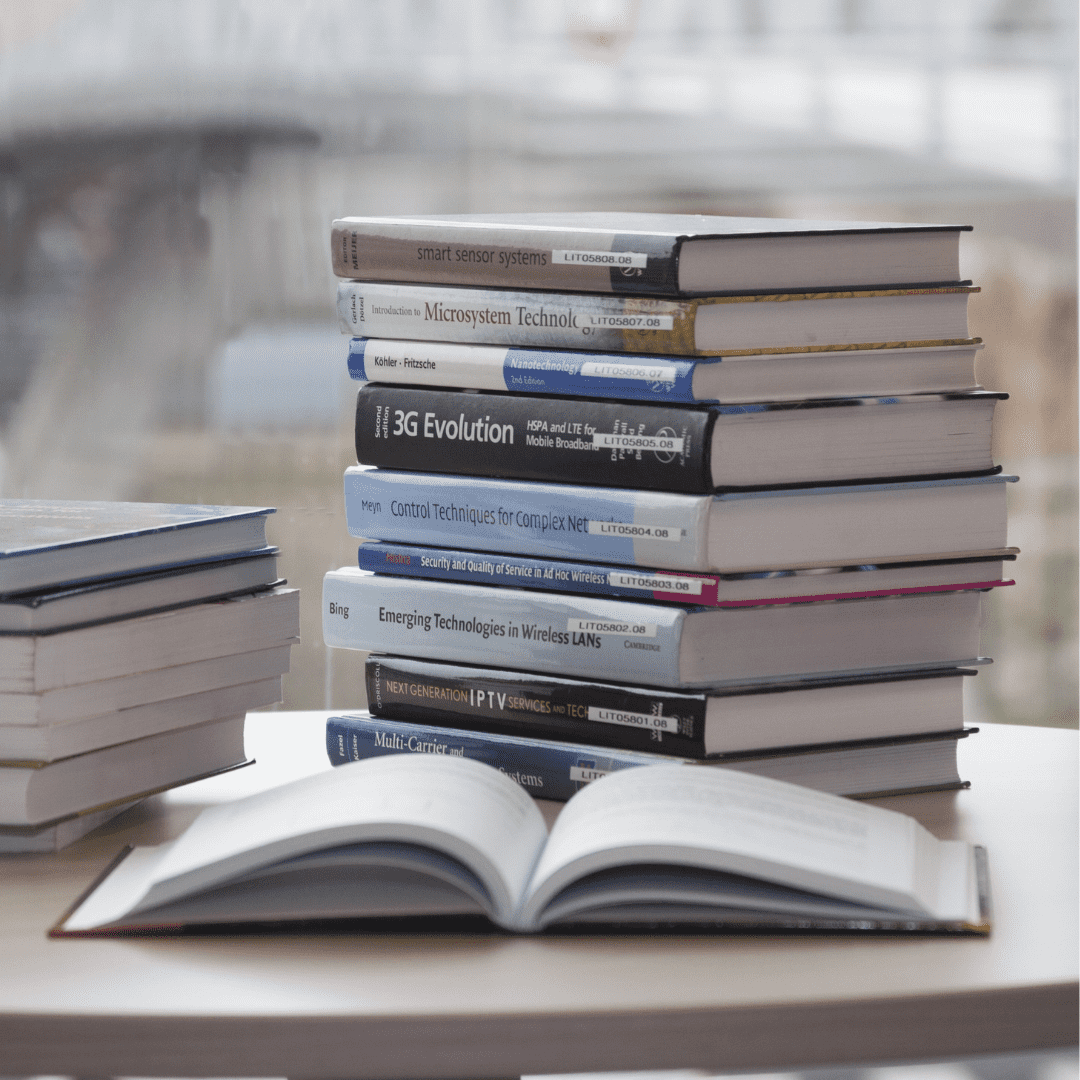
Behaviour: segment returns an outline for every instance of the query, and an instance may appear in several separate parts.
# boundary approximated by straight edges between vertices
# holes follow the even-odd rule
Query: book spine
[[[642,356],[425,342],[352,338],[349,345],[348,366],[351,378],[360,381],[444,387],[460,387],[481,390],[670,403],[697,404],[692,385],[697,363],[719,363],[719,357],[704,361],[689,361],[660,356]]]
[[[375,655],[366,661],[365,674],[369,711],[378,717],[422,723],[433,723],[499,733],[535,737],[687,757],[703,757],[706,702],[704,694],[681,694],[546,677],[542,675],[443,665]]]
[[[685,356],[696,355],[695,324],[699,300],[674,301],[634,297],[518,292],[349,281],[338,284],[337,307],[342,330],[358,337],[457,342],[477,344],[584,350],[591,352],[623,352]]]
[[[323,590],[323,634],[327,646],[469,663],[481,654],[492,667],[513,667],[606,680],[666,686],[679,686],[679,648],[686,611],[680,608],[593,598],[361,574],[356,571],[332,571],[325,575]]]
[[[678,239],[670,236],[548,230],[534,231],[493,227],[472,229],[427,222],[417,226],[406,223],[355,223],[335,221],[331,239],[334,272],[338,277],[487,287],[676,296]]]
[[[340,716],[328,718],[326,734],[328,756],[333,765],[398,753],[426,753],[469,758],[492,766],[513,780],[534,797],[566,802],[588,782],[619,769],[682,760],[656,755],[523,738],[493,733],[464,731],[445,727],[363,717]]]
[[[346,521],[350,535],[388,541],[402,541],[483,551],[503,552],[680,570],[708,570],[708,525],[713,498],[653,492],[350,468],[344,476]]]
[[[425,471],[435,462],[440,472],[572,483],[588,478],[590,484],[702,494],[713,488],[710,464],[711,430],[717,415],[713,410],[579,399],[563,399],[501,394],[484,394],[368,384],[357,395],[355,445],[358,462],[393,469]]]
[[[544,560],[515,555],[497,555],[389,542],[369,542],[358,546],[358,567],[369,572],[486,585],[494,585],[635,600],[698,604],[704,606],[720,606],[717,576],[675,574],[664,571],[627,569],[605,565],[556,560]]]

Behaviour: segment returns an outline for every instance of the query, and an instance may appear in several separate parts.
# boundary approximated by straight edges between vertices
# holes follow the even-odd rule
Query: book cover
[[[331,240],[334,273],[340,277],[500,287],[671,296],[704,287],[722,291],[759,288],[832,287],[895,283],[948,283],[958,280],[958,238],[963,226],[657,214],[590,213],[389,217],[347,217],[333,222]]]
[[[0,499],[0,594],[25,591],[51,585],[87,581],[99,577],[114,576],[265,548],[265,517],[274,512],[273,508],[202,505],[14,499]]]

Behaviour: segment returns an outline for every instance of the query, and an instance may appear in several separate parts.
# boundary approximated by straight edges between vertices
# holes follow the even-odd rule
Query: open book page
[[[522,913],[523,925],[537,926],[546,903],[565,886],[587,874],[630,863],[681,865],[738,874],[855,903],[910,913],[918,917],[963,917],[963,911],[940,914],[933,909],[938,889],[920,888],[918,862],[932,878],[933,851],[940,843],[908,816],[780,782],[727,769],[659,765],[613,773],[576,794],[559,816],[532,879]]]
[[[136,849],[125,861],[142,870],[137,882],[116,870],[65,923],[65,931],[85,930],[160,906],[271,865],[326,848],[369,842],[409,843],[448,854],[475,872],[490,896],[492,919],[505,925],[516,907],[547,833],[543,818],[531,798],[516,784],[493,769],[469,760],[429,755],[397,755],[350,764],[202,812],[182,836],[157,849]],[[128,882],[108,901],[110,879],[124,880]]]

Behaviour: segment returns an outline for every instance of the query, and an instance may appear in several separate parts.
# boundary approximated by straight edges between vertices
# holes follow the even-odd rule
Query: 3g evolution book
[[[971,226],[826,221],[666,214],[589,212],[397,217],[348,217],[333,221],[331,240],[334,273],[344,278],[531,289],[668,296],[748,291],[845,288],[903,284],[954,283],[959,279],[959,234]]]
[[[698,408],[369,385],[358,392],[354,431],[358,462],[387,468],[695,493],[727,489],[917,478],[992,472],[991,433],[994,406],[1004,395],[978,392],[962,395],[914,395],[906,398],[846,399]]]

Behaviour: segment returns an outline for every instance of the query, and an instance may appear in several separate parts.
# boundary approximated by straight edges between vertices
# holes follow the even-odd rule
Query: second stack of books
[[[958,227],[633,215],[536,215],[502,219],[348,219],[335,223],[333,247],[340,284],[339,313],[351,334],[350,370],[362,382],[355,419],[358,466],[345,474],[349,532],[364,539],[357,567],[331,572],[324,581],[324,639],[331,646],[367,650],[368,717],[339,718],[328,725],[328,749],[338,762],[388,752],[452,753],[487,760],[542,797],[565,799],[589,779],[614,769],[677,757],[753,771],[845,795],[869,795],[960,786],[955,747],[964,734],[961,683],[978,662],[981,594],[1008,581],[1004,484],[990,457],[994,395],[978,388],[966,318],[967,284],[958,280]]]

